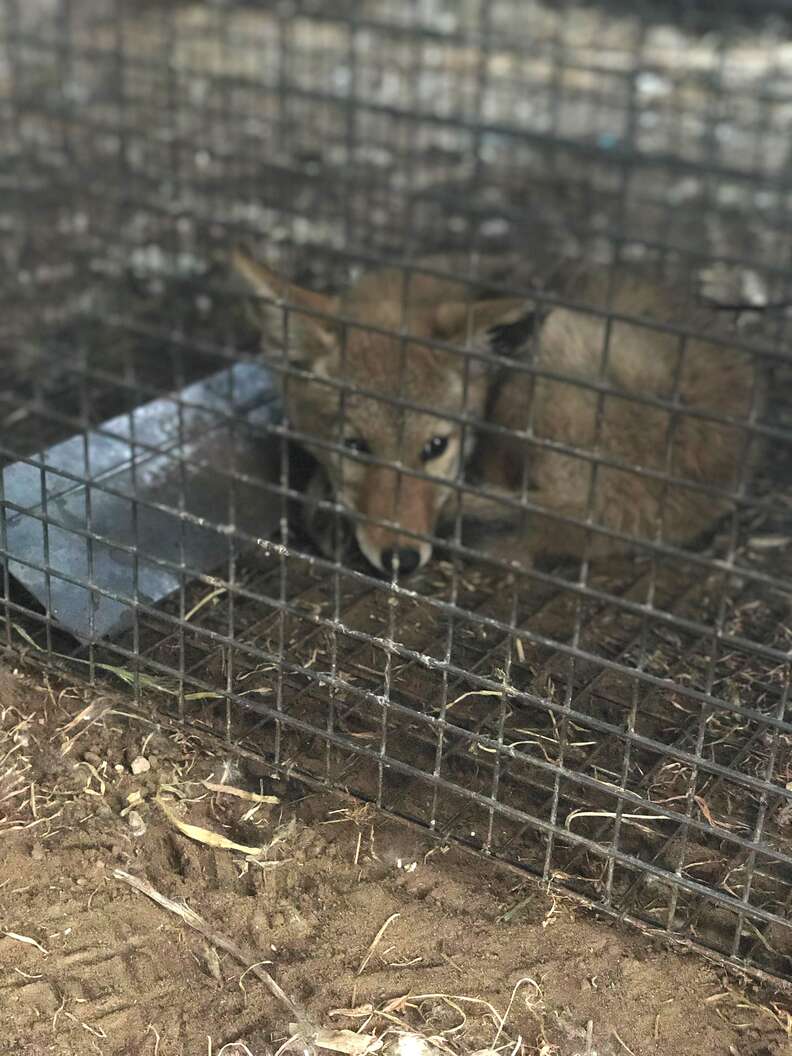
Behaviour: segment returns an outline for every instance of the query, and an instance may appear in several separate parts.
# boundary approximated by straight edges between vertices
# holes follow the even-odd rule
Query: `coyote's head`
[[[438,520],[475,445],[475,424],[484,413],[492,368],[480,354],[494,351],[502,354],[526,339],[527,302],[505,299],[473,302],[464,284],[394,271],[369,274],[339,298],[316,293],[291,284],[238,250],[232,262],[257,296],[264,352],[275,366],[285,360],[294,371],[283,372],[282,388],[289,425],[325,470],[336,498],[352,515],[356,539],[365,557],[380,571],[409,573],[428,562]]]

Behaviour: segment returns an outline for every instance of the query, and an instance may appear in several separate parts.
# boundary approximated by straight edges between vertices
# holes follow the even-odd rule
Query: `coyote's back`
[[[594,533],[589,553],[602,554],[622,549],[633,539],[657,539],[681,545],[695,540],[733,506],[733,499],[749,482],[761,448],[750,427],[765,403],[765,382],[752,357],[731,346],[713,311],[691,304],[677,289],[624,273],[580,272],[560,284],[563,299],[597,308],[605,315],[563,308],[552,308],[540,329],[532,359],[537,376],[511,371],[499,385],[491,420],[516,432],[530,432],[531,441],[491,442],[483,463],[484,474],[516,492],[526,481],[528,502],[570,518],[591,522],[624,538]],[[531,550],[579,553],[584,533],[557,519],[535,519],[530,541]]]

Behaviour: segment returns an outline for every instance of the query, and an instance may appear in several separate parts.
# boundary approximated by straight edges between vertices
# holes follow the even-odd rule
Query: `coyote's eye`
[[[362,437],[346,437],[343,441],[344,446],[351,451],[360,454],[370,454],[371,452],[368,442]]]
[[[446,450],[448,445],[449,437],[445,436],[434,436],[423,447],[421,455],[422,461],[427,462],[440,457]]]

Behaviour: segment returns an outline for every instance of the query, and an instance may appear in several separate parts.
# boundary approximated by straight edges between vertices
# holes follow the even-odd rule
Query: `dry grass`
[[[21,677],[0,666],[0,836],[22,829],[43,828],[58,814],[52,811],[51,799],[31,779],[32,768],[31,752],[36,750],[36,711],[26,711]]]

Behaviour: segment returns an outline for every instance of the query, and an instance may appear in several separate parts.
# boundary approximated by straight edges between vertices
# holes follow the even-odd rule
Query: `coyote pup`
[[[622,271],[568,266],[557,278],[552,292],[582,308],[554,307],[524,299],[502,298],[473,301],[464,283],[389,269],[367,275],[337,298],[297,287],[237,250],[232,263],[258,297],[263,346],[275,363],[285,345],[289,363],[298,370],[284,384],[286,414],[327,476],[309,485],[309,492],[329,494],[352,514],[357,542],[367,560],[381,572],[407,574],[427,563],[440,522],[457,511],[454,482],[475,478],[491,497],[462,493],[462,515],[518,520],[525,535],[525,555],[579,555],[591,524],[590,556],[621,552],[642,537],[683,545],[696,539],[732,506],[729,496],[744,484],[758,456],[758,442],[746,427],[762,410],[765,384],[751,357],[730,346],[712,310],[690,304],[681,291]],[[662,329],[665,323],[698,335],[691,338]],[[617,535],[597,533],[597,525]]]

